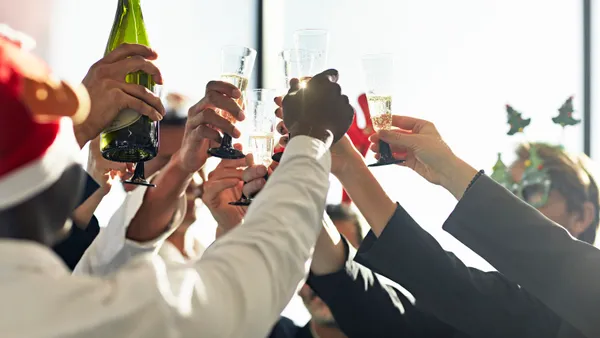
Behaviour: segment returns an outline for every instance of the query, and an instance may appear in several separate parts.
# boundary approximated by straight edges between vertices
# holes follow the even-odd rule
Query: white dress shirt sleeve
[[[331,157],[326,145],[319,140],[297,135],[290,141],[278,168],[249,208],[244,222],[206,250],[200,260],[183,264],[165,261],[156,255],[141,255],[108,280],[96,280],[95,287],[90,286],[78,293],[88,301],[88,311],[94,311],[93,321],[95,330],[105,322],[117,321],[119,325],[110,326],[112,336],[121,336],[125,333],[132,337],[141,337],[150,333],[152,337],[176,337],[263,338],[267,336],[282,311],[293,295],[298,283],[305,277],[305,266],[320,231],[329,183]],[[91,304],[101,309],[89,309]]]
[[[120,208],[113,215],[105,228],[101,228],[99,234],[86,251],[77,265],[74,270],[73,274],[106,275],[116,271],[134,257],[141,254],[152,252],[156,252],[162,244],[183,221],[186,211],[186,201],[185,196],[181,197],[175,213],[165,232],[156,238],[150,241],[142,243],[130,240],[126,238],[127,229],[143,203],[145,194],[148,188],[144,186],[140,186],[128,193]]]

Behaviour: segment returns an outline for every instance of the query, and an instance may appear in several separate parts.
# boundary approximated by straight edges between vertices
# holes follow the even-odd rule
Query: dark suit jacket
[[[84,230],[76,225],[73,225],[67,238],[53,247],[53,249],[57,255],[61,257],[61,258],[70,269],[73,270],[87,249],[91,244],[98,234],[100,229],[98,222],[95,216],[93,216],[90,222]],[[92,195],[100,186],[88,174],[83,194],[79,204],[80,205]]]
[[[564,335],[564,327],[571,327],[547,307],[521,287],[496,272],[485,272],[467,267],[451,253],[445,252],[435,239],[420,227],[400,205],[379,238],[370,231],[360,248],[356,260],[376,272],[390,278],[404,287],[415,296],[419,307],[449,325],[471,337],[533,337],[537,338],[544,337],[582,337],[572,329],[569,335]]]
[[[311,273],[306,281],[315,292],[329,307],[339,327],[350,338],[359,337],[409,337],[413,338],[420,337],[452,338],[468,336],[418,308],[400,291],[388,285],[383,284],[371,270],[353,261],[352,255],[348,255],[349,259],[340,271],[328,275],[318,276]]]
[[[582,333],[591,338],[600,338],[600,250],[583,242],[573,239],[563,228],[549,220],[540,213],[486,176],[480,176],[466,193],[444,225],[444,229],[450,233],[489,262],[510,279],[524,287],[556,313],[569,322]]]

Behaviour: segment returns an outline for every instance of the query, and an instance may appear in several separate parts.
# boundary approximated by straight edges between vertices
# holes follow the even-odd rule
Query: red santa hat
[[[48,188],[60,178],[65,169],[75,162],[79,149],[73,133],[73,120],[82,121],[88,116],[90,106],[89,97],[83,86],[74,87],[52,77],[48,67],[39,59],[20,48],[17,43],[0,35],[0,210],[6,209],[32,198]]]
[[[353,122],[347,133],[353,144],[363,157],[367,154],[371,143],[368,138],[374,133],[366,94],[361,94],[358,99],[358,102],[362,112],[365,122],[365,127],[361,129],[358,125],[357,116],[360,112],[356,111]],[[343,190],[342,201],[343,204],[351,204],[351,199],[345,190]]]

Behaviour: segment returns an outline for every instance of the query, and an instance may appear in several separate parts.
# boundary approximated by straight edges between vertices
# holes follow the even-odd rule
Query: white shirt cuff
[[[328,171],[331,169],[331,157],[328,145],[322,141],[315,138],[302,135],[299,135],[292,138],[288,144],[282,157],[281,162],[282,163],[286,162],[298,157],[309,157],[315,159]]]

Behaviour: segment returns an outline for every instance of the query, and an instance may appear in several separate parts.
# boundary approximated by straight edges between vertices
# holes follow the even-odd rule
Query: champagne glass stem
[[[148,181],[146,180],[145,175],[145,169],[144,162],[140,162],[136,164],[136,169],[135,167],[134,173],[131,179],[126,181],[123,181],[124,184],[127,184],[142,185],[150,187],[156,187],[156,185],[152,184]]]

